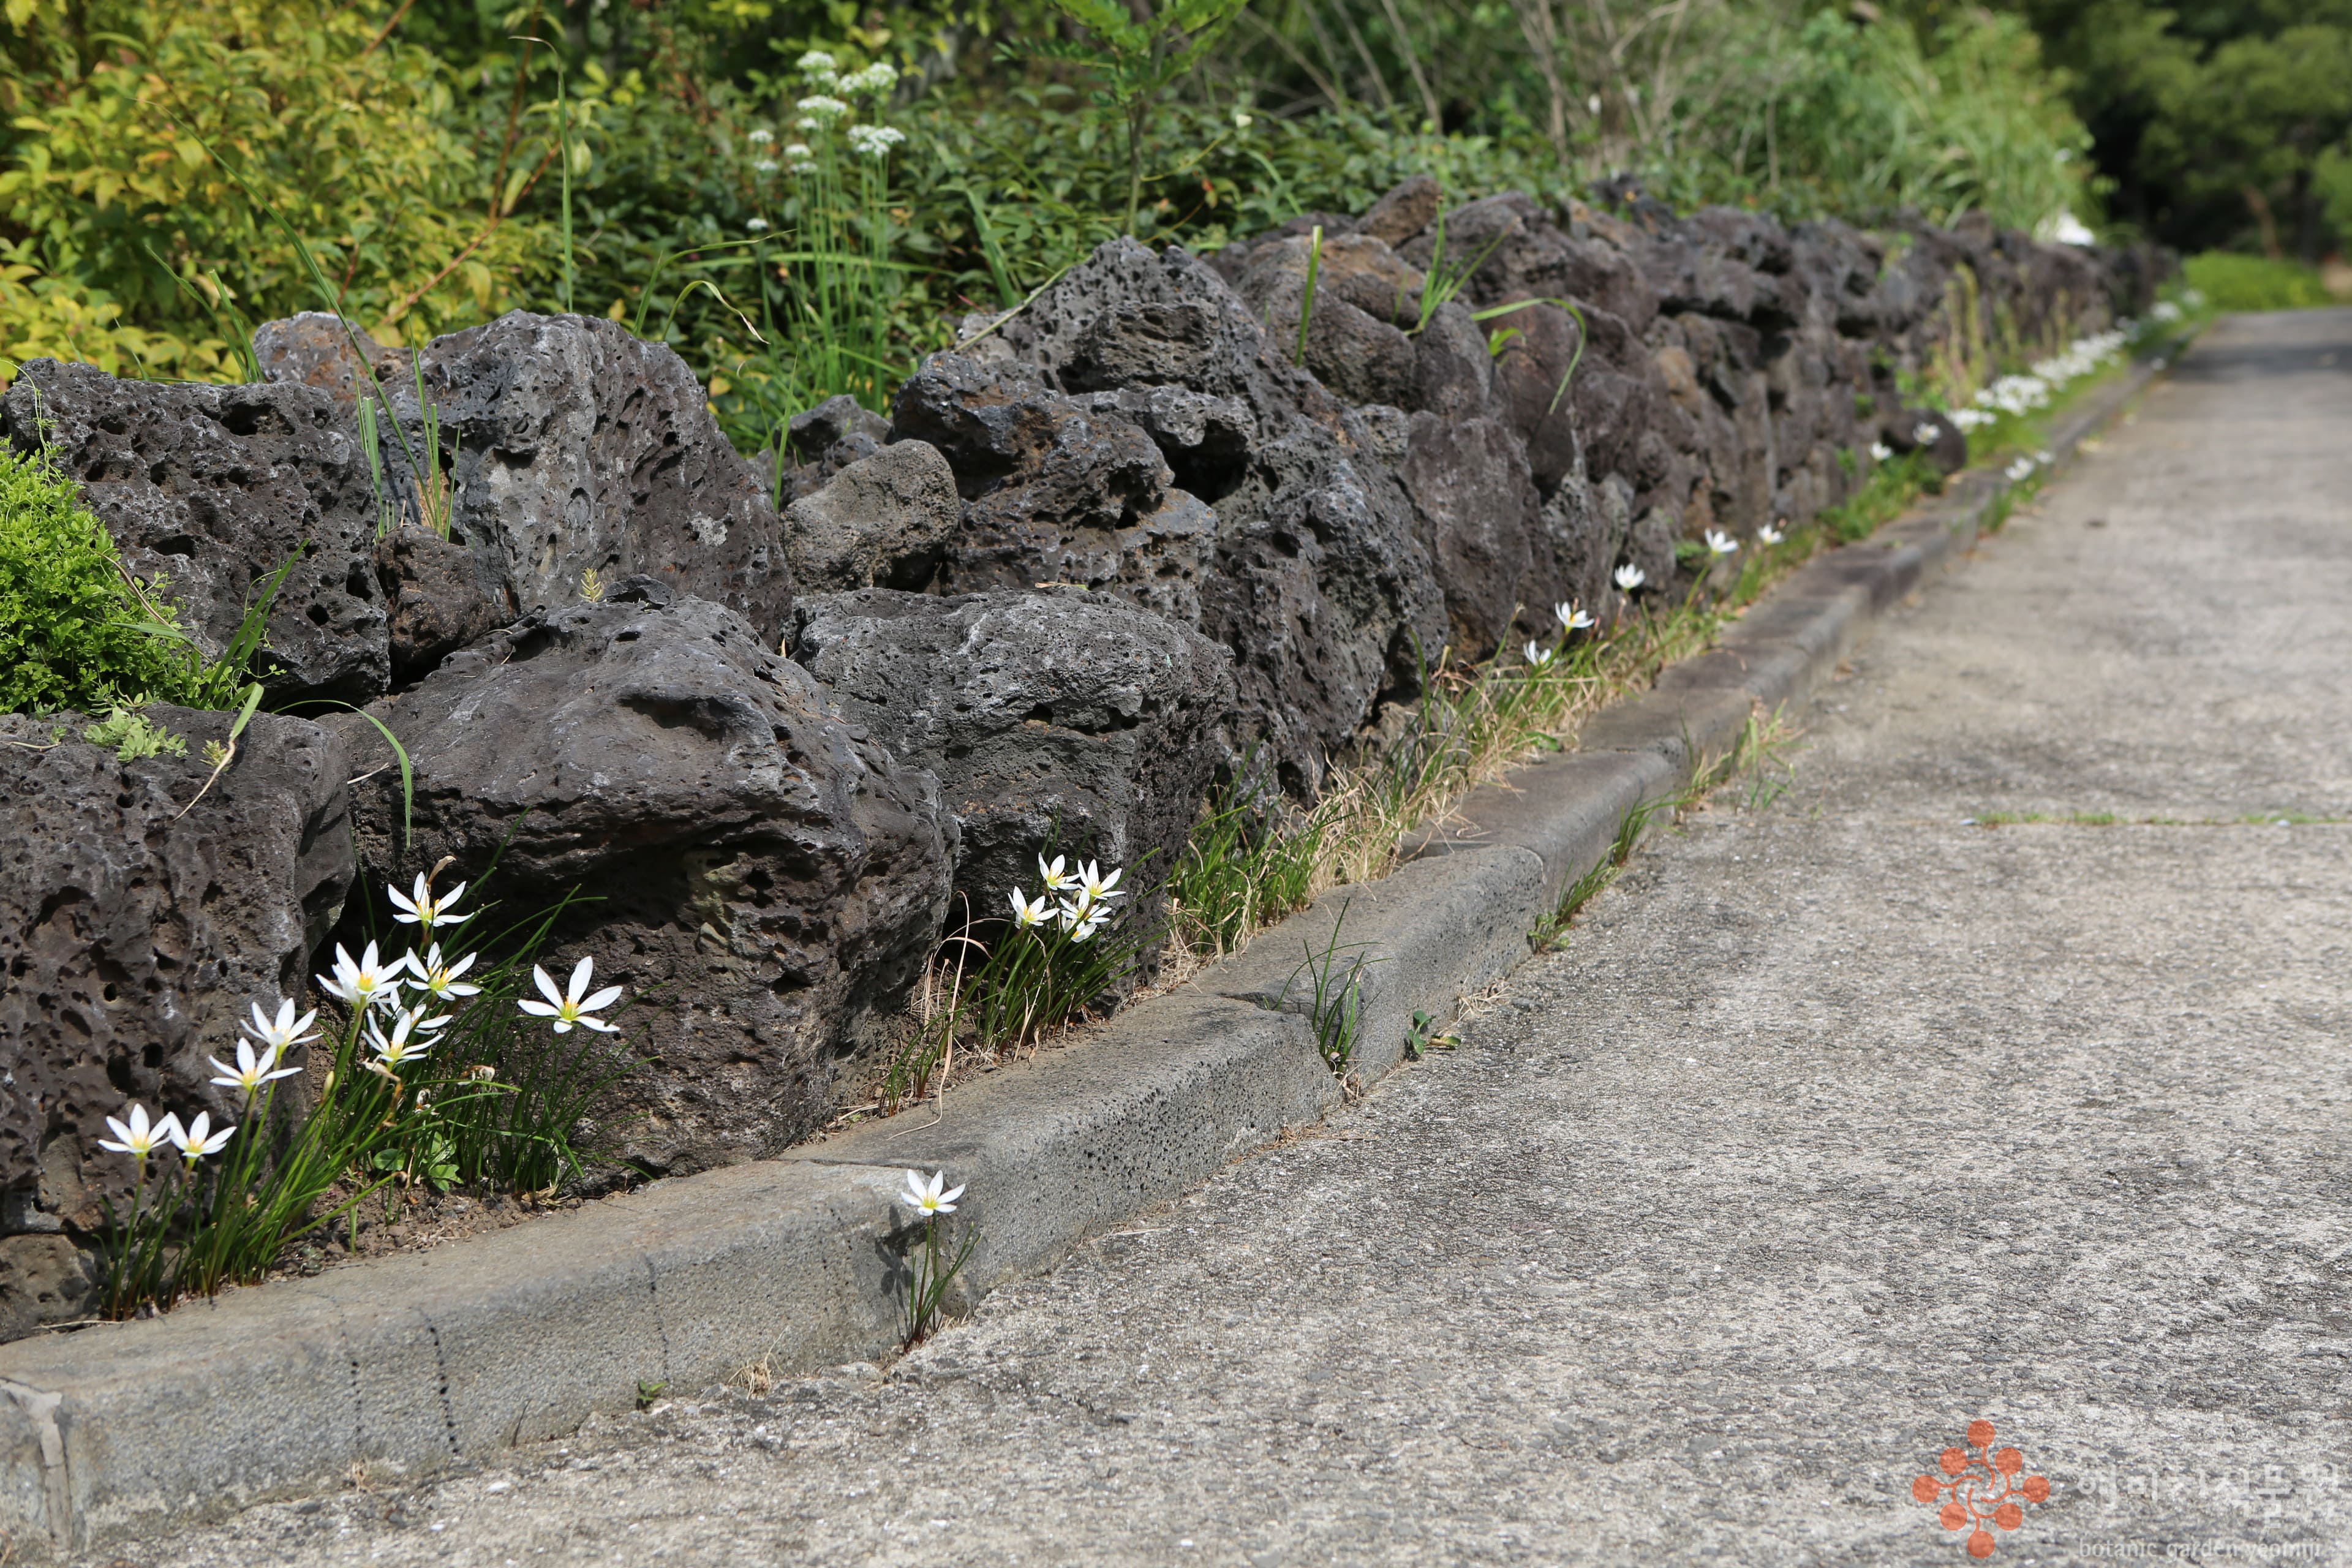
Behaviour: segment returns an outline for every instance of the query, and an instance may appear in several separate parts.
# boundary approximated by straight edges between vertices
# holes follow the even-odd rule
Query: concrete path
[[[1141,1218],[898,1365],[675,1402],[416,1490],[379,1482],[122,1553],[134,1564],[323,1563],[1948,1563],[1970,1560],[1913,1485],[1980,1419],[2051,1487],[1998,1542],[1996,1562],[2352,1562],[2352,311],[2228,322],[2042,501],[1895,616],[1806,715],[1794,787],[1757,810],[1731,792],[1646,852],[1555,955],[1535,962],[1471,1021],[1462,1050],[1407,1069],[1318,1133],[1242,1163],[1170,1211]]]

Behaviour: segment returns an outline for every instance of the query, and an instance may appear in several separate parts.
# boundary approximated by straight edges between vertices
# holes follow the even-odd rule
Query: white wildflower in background
[[[252,1100],[265,1083],[295,1075],[299,1068],[276,1067],[280,1056],[280,1047],[273,1043],[257,1055],[251,1042],[240,1038],[236,1043],[236,1066],[232,1067],[217,1058],[207,1058],[219,1075],[209,1080],[213,1084],[238,1089],[247,1102]]]
[[[1883,464],[1890,460],[1895,455],[1893,449],[1885,441],[1874,441],[1869,448],[1870,455],[1874,462]]]
[[[955,1212],[955,1203],[966,1189],[961,1184],[950,1190],[942,1191],[945,1183],[944,1173],[937,1173],[927,1181],[917,1171],[907,1171],[907,1189],[898,1195],[901,1201],[926,1218]]]
[[[2097,242],[2095,234],[2070,210],[2063,210],[2037,226],[2036,237],[2045,242],[2081,247],[2095,246]]]
[[[386,1076],[427,1053],[436,1042],[430,1037],[434,1031],[448,1024],[448,1018],[426,1018],[420,1008],[399,1013],[388,1036],[373,1019],[369,1022],[364,1039],[378,1059],[368,1066]]]
[[[889,126],[853,125],[845,133],[853,151],[862,155],[876,158],[886,157],[892,147],[903,143],[906,138],[902,132]]]
[[[422,957],[412,951],[403,961],[417,984],[437,1001],[445,1003],[478,994],[481,987],[461,982],[460,978],[472,967],[478,955],[469,953],[452,962],[444,959],[439,946],[436,942]]]
[[[762,175],[771,175],[776,173],[781,166],[775,159],[761,159],[753,164],[755,172]]]
[[[134,1101],[128,1106],[128,1121],[112,1117],[106,1118],[107,1125],[115,1132],[115,1140],[99,1140],[101,1148],[131,1154],[142,1165],[157,1147],[168,1142],[180,1130],[176,1116],[167,1116],[160,1121],[151,1123],[144,1106]]]
[[[758,233],[765,231],[770,226],[766,219],[755,216],[748,220],[746,226],[750,232]]]
[[[2207,298],[2201,289],[2192,288],[2184,290],[2180,298],[2180,304],[2190,310],[2202,308],[2207,303]]]
[[[2047,450],[2037,451],[2033,458],[2038,464],[2045,466],[2052,464],[2054,460],[2053,453]]]
[[[1237,107],[1233,110],[1233,121],[1237,131],[1245,132],[1250,129],[1254,121],[1254,117],[1247,110]]]
[[[1951,423],[1962,431],[1976,429],[1993,423],[1996,416],[1990,413],[1980,409],[1964,408],[1948,415]]]
[[[532,1016],[551,1020],[555,1034],[567,1033],[575,1025],[603,1033],[617,1033],[617,1026],[589,1016],[607,1009],[622,997],[624,988],[615,984],[588,995],[587,990],[593,976],[593,958],[583,956],[571,976],[568,992],[559,992],[544,968],[534,964],[534,982],[546,1000],[542,1002],[526,998],[517,1002],[520,1010]]]
[[[829,53],[818,50],[812,50],[803,54],[797,63],[797,68],[812,85],[827,89],[835,88],[838,81],[836,58]]]
[[[1564,634],[1570,634],[1592,627],[1595,624],[1593,617],[1573,602],[1565,602],[1555,605],[1553,613]]]
[[[1710,552],[1718,556],[1727,555],[1737,552],[1740,548],[1739,543],[1722,531],[1715,529],[1706,529],[1704,534],[1704,540]]]
[[[1627,563],[1618,567],[1613,574],[1613,580],[1617,587],[1622,592],[1630,594],[1643,586],[1646,581],[1646,574],[1637,565]]]
[[[860,70],[839,77],[836,89],[852,95],[868,94],[879,97],[889,93],[897,84],[899,75],[893,67],[885,62],[877,61]]]
[[[379,1005],[396,1007],[401,983],[394,976],[404,969],[404,960],[386,965],[379,959],[377,944],[372,942],[365,945],[362,955],[355,963],[342,945],[337,944],[332,976],[317,976],[320,990],[358,1011]]]
[[[2012,484],[2021,482],[2032,474],[2036,466],[2032,458],[2021,456],[2006,469],[2006,476]]]
[[[1529,640],[1525,646],[1524,652],[1527,663],[1533,668],[1541,669],[1549,666],[1556,656],[1555,650],[1541,647],[1535,640]]]
[[[813,161],[804,160],[794,163],[792,166],[792,172],[794,175],[803,177],[818,173],[818,165]]]
[[[460,883],[447,893],[435,898],[426,876],[419,874],[415,879],[412,895],[405,897],[396,889],[386,889],[387,899],[395,908],[394,918],[397,923],[417,924],[426,934],[441,924],[461,924],[471,916],[457,917],[452,914],[452,908],[462,897],[468,884]]]
[[[210,1129],[208,1112],[199,1111],[184,1129],[173,1121],[167,1126],[166,1134],[170,1141],[181,1152],[188,1167],[193,1170],[200,1160],[217,1152],[226,1142],[235,1130],[234,1125],[226,1125],[216,1131]]]
[[[797,142],[786,145],[782,150],[782,153],[785,158],[796,161],[805,161],[813,156],[811,148],[805,143]]]
[[[2184,313],[2180,306],[2173,301],[2167,300],[2157,303],[2149,312],[2150,318],[2158,322],[2168,324],[2177,322],[2181,320]]]
[[[1939,437],[1941,433],[1937,426],[1932,423],[1923,423],[1915,427],[1913,437],[1915,444],[1923,447],[1929,447],[1934,445]]]
[[[1770,525],[1759,526],[1757,531],[1757,537],[1759,542],[1769,546],[1777,545],[1783,542],[1785,535],[1780,530]]]
[[[802,126],[821,129],[850,114],[850,106],[837,98],[820,94],[799,100],[796,106],[802,117],[799,122]]]
[[[755,146],[765,146],[773,141],[773,133],[765,129],[755,129],[748,133],[747,142]]]
[[[293,1001],[282,1000],[275,1019],[265,1014],[259,1003],[251,1004],[251,1023],[239,1026],[274,1054],[308,1042],[316,1037],[312,1027],[318,1016],[315,1010],[296,1018]]]
[[[1047,898],[1042,895],[1034,901],[1026,900],[1019,889],[1010,891],[1009,899],[1016,929],[1028,930],[1042,926],[1054,917],[1055,907]]]

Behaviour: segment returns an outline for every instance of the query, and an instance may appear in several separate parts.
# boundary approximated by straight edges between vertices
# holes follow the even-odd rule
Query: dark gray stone
[[[625,1018],[628,1047],[651,1059],[623,1081],[601,1125],[604,1142],[646,1170],[676,1172],[767,1155],[819,1128],[837,1107],[837,1080],[903,1007],[946,916],[954,827],[930,774],[901,763],[829,710],[822,688],[736,614],[648,576],[617,584],[610,602],[541,612],[449,658],[417,688],[371,708],[407,746],[415,773],[414,841],[404,840],[397,771],[380,772],[352,792],[366,864],[398,884],[447,855],[476,873],[506,846],[488,891],[518,910],[542,907],[575,889],[593,897],[557,927],[556,951],[595,957],[598,977],[643,999]],[[373,726],[352,715],[340,721],[364,769],[393,761]]]
[[[333,734],[309,721],[262,712],[243,731],[235,761],[205,795],[206,742],[225,742],[233,716],[158,705],[145,710],[150,721],[183,738],[186,752],[121,763],[112,749],[84,742],[85,716],[0,717],[0,1178],[9,1228],[94,1227],[106,1200],[121,1206],[131,1186],[131,1160],[96,1148],[132,1098],[154,1113],[234,1110],[211,1085],[207,1058],[228,1051],[249,1008],[303,994],[308,954],[337,917],[354,873],[345,795],[350,757]]]
[[[784,550],[797,592],[827,592],[867,586],[918,586],[934,575],[962,514],[952,469],[935,447],[911,439],[883,447],[841,468],[824,487],[793,502],[784,511]]]
[[[1528,588],[1539,502],[1519,443],[1506,425],[1490,418],[1445,418],[1425,411],[1412,416],[1409,452],[1399,472],[1422,518],[1423,539],[1444,593],[1454,649],[1457,657],[1478,658],[1491,655],[1508,635],[1513,617]],[[1535,605],[1536,618],[1549,615],[1549,604]]]
[[[389,677],[387,616],[373,566],[376,515],[370,476],[359,447],[327,393],[302,385],[163,384],[118,380],[90,366],[37,360],[26,365],[0,405],[0,421],[20,452],[46,446],[59,467],[81,483],[88,505],[113,534],[127,568],[144,581],[167,583],[163,593],[208,658],[222,653],[267,580],[282,563],[300,554],[268,613],[264,648],[253,666],[277,700],[320,697],[362,702],[383,689]]]
[[[96,1304],[102,1268],[97,1258],[66,1235],[19,1235],[0,1236],[0,1342],[18,1340],[46,1326],[89,1317]]]
[[[610,320],[513,311],[491,323],[435,340],[424,349],[425,387],[455,447],[455,535],[474,551],[492,580],[503,584],[508,616],[581,602],[583,574],[592,569],[607,581],[639,573],[661,575],[683,592],[722,605],[745,617],[773,646],[789,611],[791,586],[769,488],[720,434],[695,374],[667,346],[641,341]],[[415,424],[415,394],[397,385],[388,388],[394,410]]]
[[[394,679],[404,682],[429,670],[446,655],[482,637],[507,621],[503,603],[482,582],[479,560],[463,545],[414,526],[401,526],[376,542],[375,569],[390,614],[390,655]]]
[[[877,590],[803,598],[795,611],[794,656],[827,685],[847,720],[865,726],[897,756],[936,772],[962,833],[955,886],[981,919],[1001,915],[1013,888],[1037,894],[1037,855],[1047,850],[1127,867],[1139,898],[1163,882],[1183,847],[1213,769],[1229,746],[1221,734],[1234,716],[1230,655],[1192,629],[1106,595],[1062,589],[937,597]]]

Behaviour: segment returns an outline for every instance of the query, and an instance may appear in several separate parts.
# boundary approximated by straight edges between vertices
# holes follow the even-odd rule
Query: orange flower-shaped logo
[[[1938,1519],[1947,1531],[1971,1530],[1965,1545],[1971,1558],[1987,1559],[1995,1552],[1996,1537],[1985,1527],[1989,1523],[2005,1531],[2018,1529],[2024,1519],[2019,1498],[2036,1504],[2046,1500],[2052,1491],[2048,1479],[2041,1475],[2019,1476],[2025,1465],[2021,1453],[2013,1447],[1991,1449],[1996,1429],[1989,1420],[1971,1422],[1966,1434],[1969,1447],[1948,1447],[1938,1458],[1943,1479],[1924,1475],[1916,1479],[1912,1489],[1916,1501],[1933,1506],[1941,1501]]]

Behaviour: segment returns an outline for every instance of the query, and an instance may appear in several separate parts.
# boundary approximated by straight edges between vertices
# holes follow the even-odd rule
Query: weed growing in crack
[[[1320,952],[1302,939],[1305,960],[1277,994],[1276,1005],[1279,1007],[1302,978],[1309,981],[1312,990],[1308,1016],[1319,1052],[1335,1075],[1345,1078],[1360,1039],[1363,1019],[1362,981],[1365,971],[1377,960],[1364,956],[1365,943],[1341,944],[1340,938],[1349,906],[1345,901]]]

